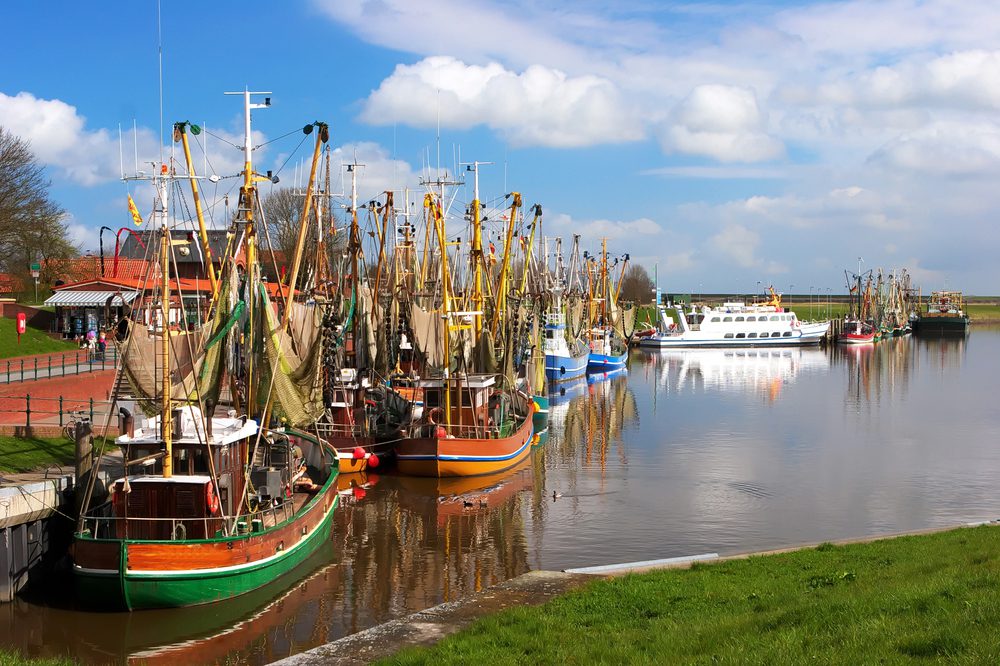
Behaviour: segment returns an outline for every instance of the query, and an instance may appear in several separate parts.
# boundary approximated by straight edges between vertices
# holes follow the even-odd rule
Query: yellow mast
[[[199,227],[199,235],[202,245],[203,252],[208,269],[213,302],[216,296],[217,283],[211,250],[207,233],[196,176],[190,151],[186,128],[189,122],[185,121],[174,124],[175,137],[179,137],[182,144],[188,173],[191,186],[194,205]],[[192,124],[192,132],[197,135],[201,131],[199,127]]]
[[[509,211],[509,222],[505,242],[494,313],[492,327],[492,331],[495,336],[500,325],[501,314],[506,309],[507,282],[508,266],[511,254],[510,250],[518,211],[522,204],[520,192],[511,192],[512,201]]]
[[[303,211],[300,217],[300,222],[292,268],[289,280],[289,288],[281,323],[279,335],[283,335],[287,328],[291,310],[305,243],[306,232],[309,226],[309,219],[312,206],[313,190],[320,157],[322,153],[322,146],[329,138],[328,127],[326,123],[317,121],[304,127],[303,132],[308,135],[314,127],[318,129],[315,143],[310,175],[306,190]]]
[[[168,264],[170,243],[170,235],[167,227],[164,223],[161,228],[161,239],[160,258],[162,274],[161,297],[162,323],[161,366],[162,396],[162,411],[160,420],[161,436],[164,442],[163,477],[169,479],[172,475],[172,460],[171,375],[169,367],[169,338],[170,334],[169,327],[170,299],[169,268]]]
[[[475,161],[466,168],[474,173],[474,196],[472,204],[472,244],[470,258],[473,270],[472,310],[477,314],[473,314],[473,325],[474,339],[478,340],[482,327],[482,317],[484,306],[482,268],[484,258],[482,246],[482,238],[478,176],[478,165],[490,163]]]
[[[447,260],[447,243],[443,216],[440,209],[440,204],[434,200],[434,196],[429,193],[425,195],[424,206],[430,209],[430,214],[433,218],[441,254],[442,294],[442,305],[441,314],[443,321],[443,334],[442,347],[444,359],[443,378],[444,397],[445,405],[444,414],[446,427],[450,426],[451,407],[449,378],[450,372],[450,342],[451,320],[450,285]]]
[[[379,257],[376,272],[373,299],[373,304],[377,307],[379,296],[381,277],[383,270],[383,266],[386,261],[385,249],[389,218],[393,211],[393,193],[385,190],[386,202],[382,210],[382,223],[379,229]]]
[[[537,204],[533,207],[534,217],[531,226],[529,237],[525,251],[524,267],[523,267],[521,284],[517,294],[522,297],[527,288],[527,282],[530,265],[533,254],[533,245],[537,227],[542,215],[542,209],[541,205]]]

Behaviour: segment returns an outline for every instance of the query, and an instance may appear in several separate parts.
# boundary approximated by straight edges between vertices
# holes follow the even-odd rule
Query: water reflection
[[[784,386],[794,381],[801,372],[815,372],[827,370],[830,363],[829,355],[819,348],[749,349],[705,349],[652,351],[640,350],[637,359],[647,373],[657,373],[659,385],[669,393],[686,391],[709,392],[735,392],[757,395],[772,404],[779,398]]]

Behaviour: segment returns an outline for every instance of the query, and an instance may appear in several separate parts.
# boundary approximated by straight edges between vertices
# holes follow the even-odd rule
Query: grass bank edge
[[[47,468],[71,465],[75,464],[75,443],[64,436],[50,437],[18,437],[10,435],[0,435],[0,472],[19,473],[42,470]],[[103,449],[104,454],[116,450],[113,437],[109,437]],[[94,445],[95,451],[100,451],[101,438],[95,436]]]
[[[1000,620],[1000,528],[982,526],[839,545],[833,544],[694,565],[689,569],[667,569],[598,580],[543,605],[511,609],[476,621],[473,625],[429,648],[408,648],[380,664],[463,663],[486,659],[505,664],[527,659],[540,663],[633,663],[697,661],[799,663],[807,660],[828,663],[894,662],[916,658],[947,658],[976,663],[1000,663],[1000,639],[993,630]]]

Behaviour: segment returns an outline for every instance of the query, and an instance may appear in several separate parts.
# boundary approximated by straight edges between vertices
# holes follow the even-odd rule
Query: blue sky
[[[362,200],[389,188],[418,187],[419,176],[438,156],[449,171],[457,160],[494,162],[481,171],[482,199],[490,201],[513,189],[544,207],[546,235],[582,234],[585,248],[596,249],[604,236],[615,253],[629,252],[671,291],[753,292],[758,282],[796,293],[843,288],[845,268],[906,268],[925,292],[946,286],[980,294],[1000,294],[1000,186],[1000,14],[987,3],[918,0],[787,3],[604,2],[408,0],[200,3],[163,0],[163,124],[188,119],[237,144],[241,133],[239,100],[221,93],[244,88],[273,91],[273,108],[254,114],[259,140],[272,140],[314,119],[329,122],[337,161],[363,161]],[[98,227],[128,225],[119,162],[118,126],[126,133],[126,171],[137,143],[141,161],[170,150],[169,135],[160,138],[156,2],[44,3],[15,0],[4,5],[5,40],[0,45],[0,125],[27,139],[49,171],[56,200],[68,211],[71,231],[85,248],[96,248]],[[257,168],[276,170],[287,158],[281,184],[290,184],[307,147],[294,134],[257,151]],[[221,140],[208,137],[209,170],[223,177],[239,171],[240,155]],[[216,202],[236,181],[230,178],[205,194]],[[140,208],[148,209],[149,197],[141,187],[132,189]],[[222,224],[221,203],[212,216]],[[457,199],[472,199],[469,187]]]

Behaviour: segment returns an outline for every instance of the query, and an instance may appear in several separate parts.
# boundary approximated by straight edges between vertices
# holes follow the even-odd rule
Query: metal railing
[[[6,400],[24,400],[24,409],[0,409],[0,414],[24,414],[23,422],[3,424],[9,426],[21,426],[28,427],[44,425],[63,427],[75,418],[84,417],[88,418],[95,428],[102,427],[113,403],[109,401],[97,401],[92,398],[86,399],[65,398],[61,396],[53,398],[33,397],[29,394],[22,397],[10,397]],[[117,421],[113,421],[111,426],[117,428]]]
[[[118,517],[106,515],[86,516],[83,520],[83,532],[96,539],[118,539],[118,525],[123,524],[123,534],[127,534],[129,523],[135,523],[161,525],[169,522],[171,538],[153,538],[147,539],[157,541],[184,540],[188,532],[188,525],[201,524],[206,539],[252,535],[279,525],[293,517],[295,513],[293,501],[284,501],[265,509],[239,515],[234,518],[223,516],[212,516],[185,518],[179,517]],[[98,508],[94,512],[108,513],[111,506],[109,502]],[[214,533],[210,532],[210,524],[216,524],[221,521],[223,526]],[[184,525],[183,532],[179,533],[177,529],[178,525]],[[134,541],[136,537],[127,537]]]
[[[119,357],[117,347],[110,346],[102,353],[96,350],[85,349],[40,357],[0,360],[0,383],[8,384],[57,377],[70,376],[117,368]]]

